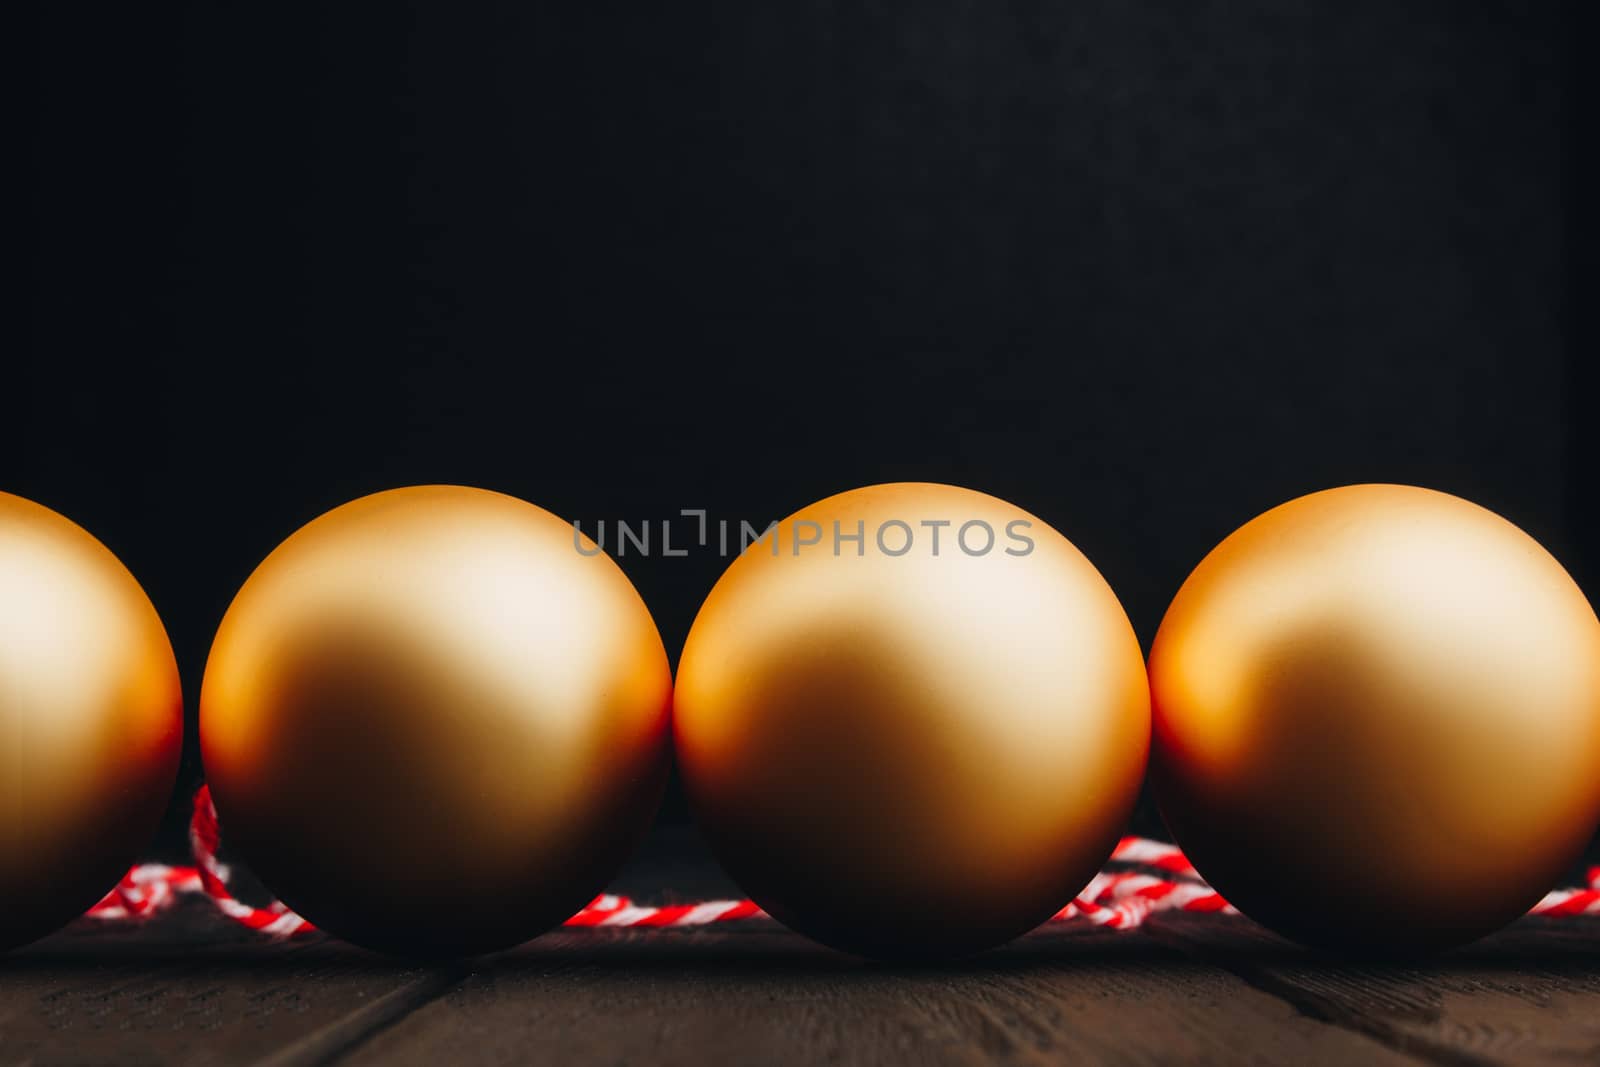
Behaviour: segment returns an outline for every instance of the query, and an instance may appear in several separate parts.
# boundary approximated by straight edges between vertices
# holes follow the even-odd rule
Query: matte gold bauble
[[[647,608],[616,564],[555,515],[509,496],[456,486],[424,486],[377,493],[332,510],[292,535],[259,566],[236,596],[214,640],[201,694],[201,739],[207,774],[226,838],[264,883],[311,923],[358,944],[402,954],[471,954],[515,945],[563,921],[598,893],[646,828],[658,804],[667,765],[670,674],[662,644]]]
[[[1136,799],[1149,745],[1148,693],[1139,644],[1114,594],[1089,561],[1055,530],[1010,503],[947,485],[899,483],[843,492],[793,514],[731,564],[698,613],[682,655],[675,707],[675,733],[682,776],[696,815],[729,872],[777,919],[821,942],[864,956],[941,957],[978,951],[1023,933],[1069,902],[1105,861]]]
[[[1339,951],[1409,953],[1468,941],[1507,923],[1533,905],[1583,849],[1600,819],[1600,622],[1562,566],[1524,532],[1485,509],[1446,494],[1402,485],[1358,485],[1307,495],[1256,517],[1221,543],[1186,580],[1161,625],[1150,659],[1156,746],[1153,773],[1161,808],[1177,841],[1223,896],[1258,921],[1298,941]]]
[[[78,526],[49,508],[0,492],[0,950],[26,943],[74,919],[112,889],[151,837],[170,798],[181,752],[183,716],[179,674],[163,624],[141,586],[109,550]]]

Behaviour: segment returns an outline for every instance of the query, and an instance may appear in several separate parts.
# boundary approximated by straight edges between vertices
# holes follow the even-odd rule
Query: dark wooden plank
[[[685,1065],[728,1062],[769,1064],[1204,1063],[1416,1063],[1359,1034],[1309,1018],[1281,999],[1138,934],[1061,927],[1040,931],[1006,948],[956,965],[910,968],[869,964],[832,954],[765,922],[696,931],[574,931],[552,935],[481,965],[475,975],[353,1050],[354,1064],[437,1064],[469,1054],[474,1061]]]
[[[1159,915],[1143,933],[1123,934],[1077,925],[1050,926],[999,951],[954,965],[920,968],[875,965],[838,956],[764,921],[687,931],[564,931],[487,961],[442,968],[411,968],[321,938],[280,944],[232,927],[199,901],[190,902],[146,925],[83,923],[0,961],[0,1063],[434,1063],[438,1062],[771,1063],[1306,1063],[1565,1064],[1600,1060],[1600,920],[1527,921],[1477,945],[1423,964],[1328,962],[1299,951],[1239,918]],[[672,840],[646,847],[617,885],[647,899],[716,897],[735,891],[693,841]]]
[[[1227,968],[1258,989],[1277,995],[1309,1016],[1364,1034],[1392,1048],[1444,1065],[1600,1063],[1600,919],[1528,919],[1470,946],[1421,962],[1326,961],[1286,943],[1245,920],[1197,916],[1162,916],[1151,926],[1152,936],[1185,949],[1197,959]]]
[[[322,1062],[440,991],[465,974],[398,965],[319,936],[284,944],[230,925],[201,901],[188,901],[172,913],[139,925],[107,924],[84,920],[49,938],[0,959],[0,1062],[36,1065],[98,1063],[123,1065],[246,1063],[277,1056],[280,1062]]]

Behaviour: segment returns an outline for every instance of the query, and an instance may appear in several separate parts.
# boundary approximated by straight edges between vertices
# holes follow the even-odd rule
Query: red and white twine
[[[1099,873],[1077,897],[1053,917],[1054,921],[1075,920],[1121,930],[1136,929],[1153,914],[1164,911],[1238,914],[1202,877],[1175,845],[1132,836],[1121,839],[1110,858],[1111,867]],[[258,908],[238,900],[230,890],[231,869],[219,860],[220,830],[207,786],[195,794],[190,839],[197,867],[180,867],[150,864],[133,867],[113,891],[87,912],[89,917],[110,920],[139,919],[169,906],[181,895],[203,893],[224,916],[268,936],[286,937],[312,930],[312,925],[276,900]],[[766,914],[751,900],[718,900],[674,905],[644,905],[620,895],[601,894],[564,923],[570,927],[687,927],[762,917]],[[1587,870],[1587,886],[1550,891],[1529,914],[1555,917],[1600,914],[1600,865]]]

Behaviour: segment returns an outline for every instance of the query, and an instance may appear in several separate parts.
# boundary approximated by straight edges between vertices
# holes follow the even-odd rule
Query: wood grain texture
[[[972,961],[938,967],[901,968],[863,963],[818,948],[768,923],[735,928],[696,931],[562,933],[488,962],[469,979],[355,1050],[355,1064],[432,1064],[470,1048],[474,1061],[684,1065],[712,1063],[792,1064],[1303,1063],[1412,1063],[1361,1034],[1319,1021],[1228,973],[1136,935],[1084,929],[1049,929]]]
[[[764,920],[691,930],[575,930],[558,932],[499,956],[452,966],[415,968],[320,938],[279,943],[231,926],[197,900],[139,926],[85,922],[0,960],[0,1064],[398,1064],[547,1062],[585,1064],[1054,1064],[1570,1064],[1600,1062],[1600,920],[1530,920],[1468,948],[1425,962],[1328,961],[1291,946],[1239,917],[1161,914],[1138,933],[1119,933],[1075,924],[1049,926],[993,953],[935,968],[868,964],[827,951]],[[691,897],[715,897],[732,889],[704,856],[680,842],[662,853],[647,847],[617,887],[654,901],[668,885]]]
[[[1473,945],[1423,961],[1323,960],[1288,944],[1243,919],[1223,921],[1196,916],[1163,916],[1150,926],[1150,935],[1237,974],[1256,988],[1282,999],[1308,1016],[1369,1036],[1389,1047],[1442,1065],[1600,1063],[1600,919],[1528,919]]]
[[[400,965],[317,936],[301,942],[273,942],[230,925],[197,900],[141,926],[120,926],[86,920],[0,960],[0,1063],[37,1065],[106,1063],[119,1065],[249,1063],[278,1056],[278,1062],[321,1062],[433,994],[457,976]]]

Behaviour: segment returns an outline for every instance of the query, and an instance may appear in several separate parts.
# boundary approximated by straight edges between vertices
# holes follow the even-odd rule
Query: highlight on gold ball
[[[823,943],[868,957],[936,958],[974,953],[1022,934],[1070,902],[1110,854],[1138,796],[1150,738],[1148,696],[1142,651],[1117,597],[1084,555],[1045,522],[1000,499],[947,484],[897,483],[850,490],[808,506],[769,529],[770,545],[750,547],[729,566],[698,612],[680,659],[673,725],[679,766],[694,814],[729,873],[773,917]]]
[[[23,498],[0,491],[0,792],[0,951],[27,943],[69,922],[111,890],[154,833],[174,787],[181,750],[183,719],[179,674],[167,633],[150,600],[128,569],[98,540],[62,515]]]
[[[463,955],[511,947],[563,921],[601,891],[652,820],[667,776],[671,682],[666,653],[649,611],[617,565],[606,555],[574,552],[572,526],[530,502],[480,489],[435,484],[380,492],[334,509],[294,533],[253,572],[230,606],[213,642],[201,692],[200,731],[206,774],[230,846],[283,901],[317,926],[363,946],[406,955]]]
[[[1307,495],[1267,511],[1228,536],[1189,575],[1163,619],[1149,659],[1154,724],[1153,783],[1166,823],[1199,872],[1241,911],[1294,940],[1338,952],[1416,952],[1457,945],[1492,931],[1528,911],[1580,855],[1600,820],[1600,621],[1559,562],[1526,533],[1485,508],[1443,493],[1402,485],[1355,485]]]

